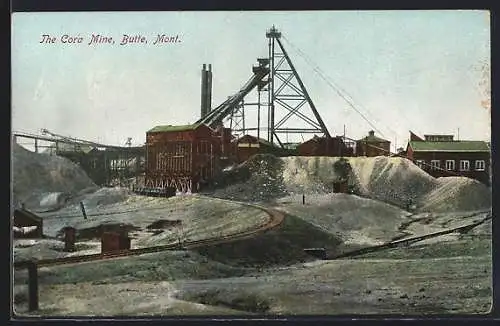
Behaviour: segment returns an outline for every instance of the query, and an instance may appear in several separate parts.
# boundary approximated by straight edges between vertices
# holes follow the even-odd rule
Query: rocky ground
[[[33,195],[26,181],[37,176],[26,177],[27,161],[51,160],[20,151],[14,181],[17,199],[22,198],[44,219],[44,233],[49,237],[41,240],[14,240],[14,255],[16,259],[61,257],[69,254],[62,251],[61,229],[69,224],[77,229],[77,255],[100,252],[100,231],[127,229],[132,237],[132,248],[177,242],[179,237],[193,240],[218,236],[254,228],[267,219],[267,215],[260,209],[209,197],[216,197],[255,203],[283,211],[287,215],[280,226],[251,238],[189,251],[173,251],[89,263],[39,268],[40,311],[27,313],[26,272],[16,271],[14,278],[14,297],[16,314],[92,316],[216,314],[386,314],[486,313],[491,309],[492,291],[491,250],[491,222],[487,222],[465,233],[454,233],[419,242],[403,248],[386,249],[347,259],[319,260],[305,253],[304,248],[323,247],[332,255],[403,238],[426,234],[468,224],[483,219],[491,208],[491,189],[465,178],[433,179],[408,161],[398,158],[350,158],[348,171],[352,194],[331,194],[331,183],[344,172],[338,170],[337,158],[314,158],[258,156],[226,173],[217,187],[200,195],[177,196],[167,199],[135,196],[122,188],[94,189],[72,164],[58,159],[58,171],[72,170],[74,173],[44,173]],[[85,204],[88,219],[84,221],[79,205],[80,200]],[[407,211],[407,202],[410,198],[416,208]],[[82,182],[69,186],[76,174]]]

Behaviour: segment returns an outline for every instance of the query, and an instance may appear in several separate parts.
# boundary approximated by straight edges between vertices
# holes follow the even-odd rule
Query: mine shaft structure
[[[146,134],[146,162],[145,185],[139,192],[154,192],[159,189],[172,188],[182,192],[196,192],[205,184],[215,180],[224,167],[234,162],[240,145],[237,140],[241,137],[248,137],[248,132],[256,131],[259,142],[267,131],[267,143],[277,150],[285,152],[285,145],[278,135],[283,134],[299,134],[308,133],[321,134],[329,141],[331,137],[313,102],[280,40],[281,34],[273,27],[265,34],[269,40],[269,52],[267,58],[257,58],[257,64],[252,66],[252,75],[240,89],[216,107],[211,107],[211,88],[212,72],[211,65],[204,64],[201,73],[201,117],[193,124],[182,126],[163,125],[152,128]],[[249,128],[246,111],[250,107],[257,108],[257,125]],[[287,127],[286,123],[293,117],[307,125],[307,127]],[[257,101],[252,102],[245,99],[253,90],[257,90]],[[267,109],[267,124],[262,123],[262,117]],[[229,128],[225,127],[224,122],[229,122]],[[308,106],[312,112],[304,112]],[[260,144],[254,144],[252,148],[258,148]]]
[[[330,140],[331,136],[317,109],[296,69],[281,40],[281,33],[273,26],[266,34],[268,41],[268,58],[258,59],[261,64],[269,65],[269,73],[266,79],[259,84],[257,90],[257,103],[239,103],[229,118],[231,125],[235,126],[234,132],[245,134],[250,131],[257,131],[257,139],[267,133],[267,141],[284,148],[285,144],[282,138],[284,134],[288,135],[318,134]],[[257,106],[257,126],[252,128],[245,119],[245,110],[250,106]],[[262,126],[261,119],[261,109],[267,110],[267,126]],[[301,126],[291,127],[291,120],[295,120],[294,124],[299,122]]]
[[[128,139],[125,146],[120,146],[108,145],[57,134],[45,129],[41,129],[41,135],[19,132],[13,132],[13,141],[16,143],[21,140],[28,140],[33,143],[35,153],[42,153],[64,157],[79,165],[96,184],[101,186],[112,185],[125,185],[129,179],[141,177],[144,173],[145,150],[144,146],[135,147],[131,145],[131,139]]]

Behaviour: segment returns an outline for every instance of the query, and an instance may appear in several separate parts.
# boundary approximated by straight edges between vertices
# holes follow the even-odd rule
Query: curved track
[[[51,259],[44,259],[36,261],[37,266],[41,267],[68,264],[74,264],[93,261],[140,255],[171,250],[187,250],[205,246],[210,246],[249,238],[264,232],[280,225],[284,219],[284,213],[279,211],[252,204],[237,202],[241,205],[259,209],[265,211],[269,216],[268,220],[252,229],[245,230],[231,234],[217,237],[179,243],[173,243],[165,245],[119,251],[79,256],[73,256]],[[22,261],[14,263],[14,268],[19,269],[27,268],[32,261]],[[234,203],[235,202],[217,198],[207,197],[213,200],[224,201]]]
[[[235,203],[264,211],[269,215],[267,221],[253,228],[227,235],[216,237],[179,243],[173,243],[165,245],[111,252],[79,256],[74,256],[51,259],[44,259],[36,261],[37,266],[41,267],[68,264],[74,264],[93,261],[133,256],[172,250],[188,250],[206,246],[210,246],[249,238],[279,226],[284,221],[285,213],[281,211],[264,207],[258,205],[199,195],[198,196],[212,200]],[[405,246],[417,242],[447,234],[457,232],[467,232],[472,229],[492,218],[490,213],[487,217],[470,224],[420,236],[394,240],[384,244],[375,246],[367,247],[326,258],[333,259],[346,258],[361,255],[367,253],[400,246]],[[14,263],[14,268],[18,269],[27,268],[31,261],[22,261]]]

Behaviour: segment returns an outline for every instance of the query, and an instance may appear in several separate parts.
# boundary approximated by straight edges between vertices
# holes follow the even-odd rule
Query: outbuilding
[[[390,147],[390,141],[383,139],[379,137],[375,136],[375,132],[372,129],[365,138],[359,139],[356,143],[356,156],[365,156],[369,157],[382,156],[391,156]]]

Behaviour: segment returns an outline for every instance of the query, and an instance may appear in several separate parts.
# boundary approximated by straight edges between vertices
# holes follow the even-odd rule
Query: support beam
[[[28,263],[28,289],[29,293],[28,297],[29,303],[29,311],[35,311],[39,309],[38,285],[38,275],[37,264],[36,260],[33,260]]]

